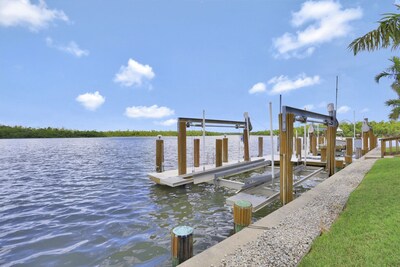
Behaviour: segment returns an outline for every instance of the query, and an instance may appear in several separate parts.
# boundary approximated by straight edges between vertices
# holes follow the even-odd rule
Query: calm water
[[[86,139],[36,139],[0,140],[0,265],[5,266],[19,265],[26,266],[155,266],[170,264],[170,232],[173,227],[184,224],[195,227],[194,253],[196,254],[228,237],[232,233],[233,223],[231,210],[224,205],[226,197],[230,196],[235,192],[222,188],[215,189],[213,185],[192,185],[175,188],[154,185],[145,174],[154,170],[155,154],[155,138],[88,138]],[[165,138],[165,168],[169,169],[177,167],[176,138]],[[243,150],[238,136],[230,136],[229,160],[238,160]],[[214,158],[215,137],[206,137],[206,158],[211,163]],[[257,137],[251,137],[251,156],[257,155]],[[191,150],[192,138],[188,137],[188,162],[191,162]],[[270,147],[268,140],[264,138],[264,153],[269,153]],[[268,210],[255,214],[256,219],[266,214]]]

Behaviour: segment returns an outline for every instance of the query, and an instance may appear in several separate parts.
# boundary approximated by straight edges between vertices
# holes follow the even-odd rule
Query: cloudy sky
[[[272,101],[276,129],[280,94],[285,105],[326,113],[326,103],[335,102],[335,79],[339,75],[338,121],[366,118],[377,121],[387,120],[388,108],[384,106],[384,101],[395,96],[390,89],[390,81],[374,82],[374,76],[389,66],[388,58],[396,54],[389,50],[381,50],[373,53],[363,52],[355,57],[346,47],[354,39],[375,28],[382,14],[396,11],[393,1],[386,0],[332,1],[305,1],[281,0],[259,1],[132,1],[128,0],[110,1],[0,0],[0,124],[36,127],[62,127],[74,129],[120,130],[133,129],[176,129],[176,117],[201,117],[203,108],[208,118],[242,120],[244,112],[248,111],[256,130],[266,129],[269,124],[268,103]]]

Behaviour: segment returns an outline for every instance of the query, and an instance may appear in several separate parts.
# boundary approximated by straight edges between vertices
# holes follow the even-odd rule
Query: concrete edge
[[[372,157],[378,148],[375,148],[361,158],[335,174],[316,186],[316,187],[306,192],[288,204],[278,209],[239,232],[231,236],[179,265],[183,267],[190,266],[218,266],[221,264],[221,260],[229,254],[233,253],[240,247],[245,245],[249,242],[254,241],[262,234],[264,230],[263,228],[270,228],[277,227],[284,218],[302,208],[306,206],[308,202],[320,195],[337,179],[343,179],[347,172],[358,167],[361,162],[370,162],[367,171],[358,173],[363,176],[359,182],[361,182],[365,175],[373,166],[377,159],[376,157]],[[358,182],[354,187],[352,191],[360,184]],[[257,228],[251,228],[251,226],[259,227]],[[367,156],[371,153],[370,157]]]

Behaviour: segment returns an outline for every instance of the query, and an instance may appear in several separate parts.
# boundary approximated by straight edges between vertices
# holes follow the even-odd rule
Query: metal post
[[[272,102],[269,102],[269,106],[270,120],[270,128],[271,146],[271,161],[272,165],[271,168],[272,174],[271,172],[272,178],[272,187],[274,187],[274,180],[275,176],[274,167],[274,146],[273,129],[273,123],[272,106]]]

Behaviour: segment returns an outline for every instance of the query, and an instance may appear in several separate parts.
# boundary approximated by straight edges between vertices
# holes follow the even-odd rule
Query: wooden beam
[[[244,161],[250,161],[249,146],[249,142],[248,137],[249,137],[247,129],[244,129],[243,131],[243,135],[244,151]]]
[[[215,156],[216,154],[215,159],[215,166],[218,167],[222,166],[222,140],[220,139],[216,139],[216,149]]]
[[[222,145],[222,161],[224,162],[228,162],[228,138],[224,137],[222,140],[223,144]]]

